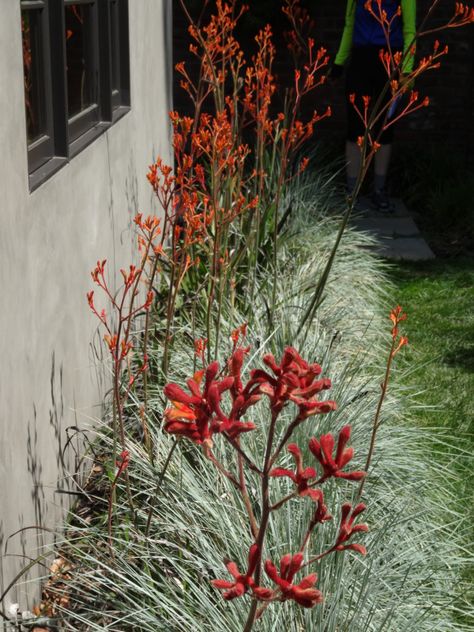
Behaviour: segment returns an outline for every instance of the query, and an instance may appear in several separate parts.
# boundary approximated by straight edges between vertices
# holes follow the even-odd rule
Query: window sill
[[[29,188],[31,193],[37,189],[42,184],[64,166],[69,162],[66,157],[53,157],[36,170],[29,175]]]
[[[70,143],[69,148],[69,155],[70,159],[74,158],[77,155],[100,136],[108,129],[110,128],[110,122],[99,122],[85,132],[72,142]]]
[[[112,122],[100,122],[88,130],[69,145],[69,159],[64,157],[54,157],[49,160],[43,165],[29,175],[29,188],[31,193],[69,162],[73,158],[105,132],[112,127],[115,123],[126,115],[132,109],[127,106],[120,106],[112,112]]]
[[[113,110],[112,115],[112,125],[122,118],[129,112],[130,112],[131,108],[130,106],[120,105]]]

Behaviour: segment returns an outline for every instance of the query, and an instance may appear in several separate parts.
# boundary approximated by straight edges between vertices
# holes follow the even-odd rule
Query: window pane
[[[68,104],[69,119],[97,101],[94,86],[94,68],[92,24],[92,5],[76,4],[65,6],[66,46]]]
[[[112,92],[120,92],[120,54],[119,41],[120,43],[119,34],[119,12],[118,0],[112,0],[110,6],[110,17],[111,25],[110,23],[111,41],[112,71],[111,82]]]
[[[28,144],[31,143],[46,133],[46,122],[44,80],[44,63],[41,38],[42,10],[22,10],[22,19],[23,60],[26,119]]]

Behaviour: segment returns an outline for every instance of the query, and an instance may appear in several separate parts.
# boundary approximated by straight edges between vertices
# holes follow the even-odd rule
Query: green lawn
[[[404,308],[409,317],[403,325],[403,332],[409,336],[409,347],[403,351],[408,362],[408,370],[402,379],[412,394],[417,405],[414,411],[415,422],[421,425],[439,429],[434,435],[437,439],[433,443],[433,455],[447,471],[452,479],[452,504],[474,524],[474,297],[474,258],[458,259],[438,259],[432,262],[400,264],[394,267],[391,275],[396,287],[394,300]],[[466,549],[473,552],[474,526],[466,532]],[[467,583],[474,587],[474,567],[466,577]]]
[[[433,262],[401,264],[393,268],[392,278],[396,285],[395,301],[401,305],[409,316],[403,327],[409,337],[410,345],[408,353],[417,368],[408,374],[408,382],[427,390],[416,399],[426,404],[436,406],[438,410],[421,409],[416,413],[420,423],[449,429],[456,434],[470,435],[473,442],[474,424],[474,259],[460,259],[446,260],[440,259]]]

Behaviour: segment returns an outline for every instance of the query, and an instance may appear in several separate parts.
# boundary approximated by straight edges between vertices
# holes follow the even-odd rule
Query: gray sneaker
[[[382,213],[394,213],[394,208],[391,203],[389,195],[385,189],[380,190],[375,190],[372,195],[371,200],[373,207],[378,211]]]

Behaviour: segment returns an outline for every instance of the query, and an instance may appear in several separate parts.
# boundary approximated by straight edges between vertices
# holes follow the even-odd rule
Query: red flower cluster
[[[190,394],[186,393],[181,387],[173,383],[166,385],[164,392],[173,405],[165,411],[165,431],[184,436],[197,443],[212,442],[212,434],[224,433],[233,438],[256,427],[253,423],[240,421],[247,410],[259,400],[262,394],[269,395],[272,412],[277,415],[290,400],[299,407],[298,420],[300,421],[312,415],[326,413],[336,409],[336,403],[332,401],[319,401],[317,395],[323,390],[330,388],[331,384],[330,379],[315,380],[321,374],[321,367],[317,364],[309,364],[291,347],[286,348],[279,366],[271,354],[264,356],[263,360],[272,370],[276,377],[260,369],[252,370],[247,386],[243,386],[241,375],[244,358],[249,349],[239,347],[234,350],[228,363],[229,376],[217,379],[220,368],[217,362],[210,363],[205,372],[205,383],[202,393],[200,386],[204,371],[197,372],[187,383]],[[227,416],[221,409],[222,396],[228,390],[232,400],[232,408]]]
[[[322,391],[331,388],[331,381],[326,378],[316,380],[322,370],[319,364],[311,364],[302,359],[296,350],[291,347],[286,347],[281,362],[277,364],[273,355],[269,353],[263,357],[263,361],[271,370],[274,375],[259,369],[252,371],[251,380],[260,386],[260,392],[266,394],[270,399],[272,412],[278,414],[289,401],[295,402],[299,409],[299,419],[303,420],[312,415],[331,412],[337,408],[335,401],[319,401],[317,396]]]
[[[193,378],[186,381],[190,394],[186,393],[181,387],[173,383],[166,385],[164,392],[167,398],[172,401],[173,406],[165,410],[165,431],[174,434],[186,437],[199,445],[203,444],[212,445],[212,436],[217,433],[224,433],[233,439],[245,432],[252,431],[255,427],[254,422],[245,422],[239,421],[250,406],[254,404],[260,397],[250,385],[244,390],[241,379],[241,372],[244,350],[238,349],[233,355],[230,361],[232,375],[217,379],[220,368],[218,362],[211,363],[206,370],[197,372]],[[221,407],[223,393],[229,391],[232,399],[232,407],[229,415],[224,414]],[[202,392],[200,385],[205,374],[205,381]]]
[[[323,491],[317,486],[330,477],[343,478],[356,481],[364,477],[365,472],[343,472],[344,468],[353,456],[353,449],[346,447],[352,431],[347,425],[340,431],[335,452],[335,440],[332,434],[323,435],[319,440],[312,438],[308,446],[322,468],[320,475],[315,467],[304,467],[301,450],[296,443],[288,443],[287,449],[294,459],[296,469],[272,468],[273,462],[290,439],[293,430],[302,421],[311,415],[327,412],[336,408],[334,401],[321,402],[318,398],[319,393],[332,385],[328,379],[319,379],[321,366],[307,362],[291,347],[286,348],[279,365],[271,353],[262,358],[272,373],[259,369],[250,372],[250,378],[245,385],[242,380],[243,364],[249,349],[238,345],[246,334],[246,325],[232,332],[233,348],[224,373],[215,361],[187,381],[188,393],[176,384],[170,383],[165,388],[165,394],[173,404],[165,412],[165,431],[185,437],[209,450],[208,456],[218,468],[242,493],[248,509],[255,543],[249,549],[247,570],[243,573],[234,561],[226,561],[226,567],[233,579],[216,579],[212,581],[214,587],[222,591],[224,599],[231,600],[251,592],[254,599],[264,602],[291,600],[306,608],[311,608],[322,601],[322,593],[314,587],[317,581],[317,574],[310,574],[295,583],[295,576],[305,566],[335,551],[352,550],[365,555],[366,549],[360,544],[350,542],[352,535],[369,530],[366,524],[354,524],[357,517],[366,507],[361,503],[354,508],[349,504],[342,505],[341,520],[335,543],[322,554],[304,564],[304,551],[316,526],[332,519],[324,500]],[[315,503],[312,517],[301,547],[296,555],[286,554],[280,559],[279,571],[271,560],[266,560],[264,567],[266,574],[276,586],[269,588],[260,585],[260,571],[262,542],[247,492],[245,480],[236,477],[222,466],[210,450],[214,434],[225,434],[239,453],[241,468],[245,462],[261,477],[289,477],[296,487],[296,492],[282,499],[274,505],[265,507],[267,512],[275,511],[297,494],[309,498]],[[268,454],[264,469],[256,468],[237,440],[242,433],[255,429],[254,423],[241,421],[248,409],[259,401],[264,394],[268,396],[272,413],[271,423],[274,427],[284,406],[292,401],[298,408],[298,413],[287,429],[273,455]],[[198,341],[197,353],[204,358],[202,341]],[[229,403],[230,413],[224,413],[224,397]]]
[[[322,602],[323,596],[319,590],[313,588],[318,578],[317,574],[313,573],[303,578],[298,584],[294,584],[293,581],[296,574],[301,568],[303,564],[303,554],[299,553],[295,555],[288,554],[282,557],[280,561],[280,571],[279,574],[274,564],[269,559],[264,563],[265,571],[269,578],[279,587],[274,591],[264,588],[254,588],[254,592],[256,596],[263,600],[277,600],[282,601],[293,600],[305,608],[311,608],[317,604]]]
[[[345,447],[350,438],[351,432],[351,427],[347,425],[342,428],[339,435],[335,458],[333,454],[335,443],[333,435],[329,433],[321,436],[319,442],[316,438],[312,438],[309,443],[309,448],[321,465],[323,469],[323,475],[324,479],[332,477],[341,478],[353,481],[359,481],[365,476],[365,472],[361,471],[355,471],[347,473],[342,471],[345,466],[353,457],[354,451],[353,447],[346,449]]]
[[[259,549],[255,543],[250,549],[248,559],[248,569],[245,575],[241,574],[235,562],[226,562],[226,567],[235,580],[233,581],[217,579],[211,582],[215,588],[226,591],[223,594],[224,599],[229,600],[242,596],[250,589],[257,598],[262,601],[280,601],[293,600],[304,607],[310,608],[323,601],[322,593],[318,590],[313,588],[317,580],[317,574],[313,573],[305,577],[297,584],[293,583],[294,577],[303,565],[303,554],[299,553],[295,555],[287,554],[280,559],[280,572],[278,572],[274,564],[268,559],[265,563],[265,571],[269,578],[277,585],[276,590],[256,585],[252,576],[258,563],[259,557]]]
[[[288,477],[294,482],[297,487],[299,497],[300,496],[309,496],[315,501],[319,501],[321,498],[321,491],[309,488],[309,481],[315,478],[317,474],[315,469],[311,467],[303,468],[301,452],[299,448],[296,444],[292,443],[287,446],[287,450],[292,454],[296,464],[296,473],[284,468],[276,468],[270,471],[269,475],[272,477]]]
[[[242,596],[251,589],[255,597],[262,601],[280,601],[293,600],[303,607],[310,608],[323,601],[322,592],[314,588],[318,578],[317,573],[309,574],[298,583],[294,583],[295,575],[303,568],[304,556],[301,552],[294,555],[286,554],[280,559],[280,572],[270,560],[266,560],[264,566],[267,576],[278,586],[275,590],[256,585],[255,581],[252,576],[259,562],[259,549],[255,543],[250,549],[248,559],[248,569],[245,575],[241,574],[235,562],[227,562],[226,566],[230,574],[234,577],[234,581],[220,580],[212,580],[212,585],[220,590],[225,590],[223,597],[228,600]],[[340,525],[336,543],[328,552],[350,550],[366,555],[366,548],[358,543],[347,543],[354,534],[368,531],[368,526],[364,524],[354,525],[355,520],[366,508],[365,504],[360,503],[353,509],[351,503],[345,503],[342,507]],[[331,518],[328,513],[320,494],[318,509],[313,522],[322,522]]]
[[[248,569],[245,575],[241,574],[235,562],[230,561],[226,563],[226,567],[231,575],[234,577],[235,581],[229,581],[216,579],[211,582],[214,587],[220,590],[225,590],[222,597],[228,601],[241,596],[247,592],[249,588],[253,589],[255,585],[252,576],[259,560],[259,547],[255,544],[250,547],[248,558]]]
[[[334,549],[338,551],[349,550],[353,550],[363,555],[367,553],[366,549],[363,545],[356,543],[346,544],[353,534],[361,532],[367,532],[368,528],[367,524],[362,524],[354,525],[355,518],[366,509],[366,504],[360,503],[353,509],[351,503],[346,503],[342,506],[340,528]]]

